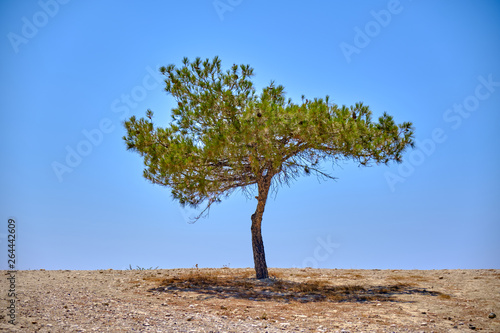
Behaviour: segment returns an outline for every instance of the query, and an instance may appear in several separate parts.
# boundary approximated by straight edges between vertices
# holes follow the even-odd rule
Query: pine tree
[[[127,133],[124,139],[128,148],[139,153],[145,159],[144,177],[153,183],[169,187],[173,196],[181,205],[200,206],[205,207],[197,219],[207,213],[211,206],[239,189],[249,196],[256,195],[257,207],[251,218],[252,245],[257,279],[268,278],[268,273],[261,231],[261,224],[269,191],[289,182],[304,174],[312,174],[322,178],[335,178],[321,168],[321,162],[327,160],[335,162],[346,159],[356,161],[362,166],[402,161],[402,153],[409,147],[413,147],[413,128],[410,121],[397,125],[391,116],[385,113],[376,122],[372,121],[370,108],[360,103],[347,107],[329,102],[329,97],[303,101],[298,105],[285,97],[284,87],[271,82],[259,95],[252,84],[253,69],[248,65],[234,65],[227,71],[222,71],[220,58],[216,57],[212,60],[196,58],[192,63],[185,57],[181,68],[171,65],[159,69],[165,77],[166,90],[178,103],[172,110],[172,122],[163,128],[153,123],[153,111],[147,110],[145,118],[137,119],[134,115],[124,123]]]

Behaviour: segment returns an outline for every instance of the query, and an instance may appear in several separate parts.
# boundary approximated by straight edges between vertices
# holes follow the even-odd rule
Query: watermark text
[[[61,5],[67,4],[70,0],[41,0],[37,2],[41,9],[33,14],[30,19],[24,15],[21,19],[22,25],[20,29],[20,33],[10,32],[6,35],[16,55],[20,50],[20,45],[26,44],[38,34],[39,30],[46,26],[49,23],[50,19],[55,17],[58,13]]]

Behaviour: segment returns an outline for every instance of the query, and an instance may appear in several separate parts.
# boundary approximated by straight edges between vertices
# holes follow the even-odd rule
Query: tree
[[[255,212],[251,217],[252,246],[257,280],[268,277],[261,227],[266,201],[271,190],[289,182],[302,174],[313,174],[322,178],[335,178],[321,168],[320,162],[326,160],[337,162],[344,159],[357,161],[361,166],[402,161],[402,154],[408,146],[413,147],[413,128],[410,121],[397,125],[391,116],[385,113],[376,122],[372,121],[369,107],[359,103],[349,107],[329,103],[329,97],[310,100],[302,98],[300,105],[286,99],[284,87],[272,82],[258,95],[251,80],[253,69],[248,65],[234,65],[227,71],[222,71],[220,58],[216,57],[212,60],[196,58],[192,63],[185,57],[181,68],[170,65],[160,68],[160,72],[165,76],[166,92],[173,96],[178,105],[172,109],[172,121],[164,127],[153,124],[153,112],[148,109],[145,118],[137,119],[134,115],[124,123],[127,133],[124,137],[128,149],[138,152],[144,159],[144,177],[153,183],[169,187],[174,198],[184,205],[205,207],[197,219],[205,215],[212,205],[239,189],[248,196],[256,194],[257,204]]]

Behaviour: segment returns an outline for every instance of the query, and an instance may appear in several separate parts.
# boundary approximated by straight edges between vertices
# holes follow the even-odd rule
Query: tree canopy
[[[249,65],[234,65],[226,71],[222,70],[220,58],[202,60],[198,58],[191,62],[185,57],[181,67],[170,65],[159,69],[165,77],[165,91],[174,97],[177,104],[172,110],[172,122],[163,126],[153,123],[153,111],[147,110],[146,117],[138,119],[134,116],[125,122],[127,134],[124,138],[128,149],[134,150],[144,157],[144,177],[153,183],[170,187],[174,198],[184,205],[188,204],[196,207],[203,204],[205,213],[215,203],[239,189],[247,193],[258,190],[257,198],[262,206],[262,214],[269,187],[287,183],[301,175],[310,174],[327,178],[333,178],[330,172],[324,170],[321,162],[326,160],[335,161],[350,159],[364,166],[372,164],[386,164],[392,161],[401,162],[403,152],[409,147],[413,147],[413,126],[409,121],[397,125],[392,116],[385,113],[374,122],[369,107],[360,103],[348,106],[331,103],[329,97],[308,100],[303,97],[299,104],[286,97],[284,87],[272,82],[258,94],[252,82],[253,70]]]

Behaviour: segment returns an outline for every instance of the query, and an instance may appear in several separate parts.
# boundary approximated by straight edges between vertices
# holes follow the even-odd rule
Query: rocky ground
[[[0,319],[0,331],[11,332],[416,332],[500,332],[500,270],[436,270],[432,271],[398,270],[270,269],[271,278],[263,281],[255,280],[253,269],[193,269],[164,270],[36,271],[17,271],[16,276],[16,325],[8,324],[7,272],[3,271]]]

